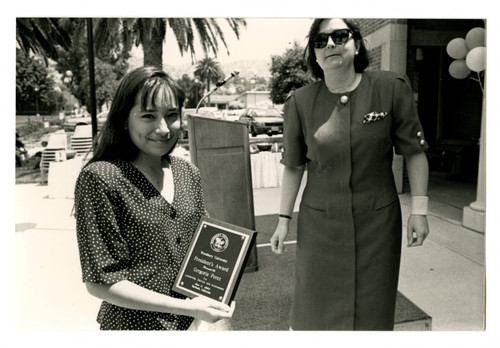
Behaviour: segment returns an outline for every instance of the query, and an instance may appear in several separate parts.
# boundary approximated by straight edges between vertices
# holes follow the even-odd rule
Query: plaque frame
[[[172,290],[190,298],[201,296],[207,297],[222,303],[229,305],[234,298],[246,264],[256,239],[257,232],[249,229],[205,216],[202,217],[194,234],[173,285]],[[217,243],[213,242],[216,236],[221,236],[226,246],[221,252],[221,248],[217,248]],[[222,279],[222,286],[213,284],[212,282],[220,282]],[[230,260],[223,258],[227,255],[231,256]]]

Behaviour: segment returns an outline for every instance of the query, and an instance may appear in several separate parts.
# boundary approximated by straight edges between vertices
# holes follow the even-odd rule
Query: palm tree
[[[122,51],[122,56],[131,49],[132,44],[143,46],[144,56],[144,65],[153,65],[162,69],[163,43],[169,27],[175,36],[181,54],[189,52],[193,61],[195,56],[195,31],[206,56],[210,50],[216,56],[219,50],[219,39],[229,53],[224,34],[217,18],[96,18],[94,28],[94,41],[97,52],[104,47],[116,46],[119,41]],[[16,18],[16,40],[19,47],[25,53],[33,52],[58,61],[57,45],[68,51],[71,46],[71,23],[75,22],[75,19],[61,18]],[[238,39],[241,27],[246,27],[246,20],[239,18],[225,18],[225,20]]]
[[[121,39],[126,47],[132,40],[136,46],[142,45],[144,56],[143,64],[156,66],[162,69],[163,53],[163,44],[169,27],[175,37],[181,54],[188,52],[191,54],[192,61],[195,57],[195,50],[194,46],[195,36],[195,31],[200,42],[205,55],[210,51],[216,56],[219,50],[219,40],[222,42],[228,53],[229,53],[224,34],[218,20],[214,18],[101,18],[96,20],[96,44],[107,40],[108,35],[119,30],[121,33]],[[246,20],[238,18],[225,18],[227,23],[238,39],[241,27],[246,27]]]
[[[205,59],[200,60],[197,64],[194,72],[194,76],[198,78],[202,81],[206,81],[207,92],[210,91],[210,83],[212,82],[216,83],[223,76],[223,72],[221,68],[219,63],[215,59],[208,57],[203,58]],[[209,106],[210,104],[210,95],[207,99]]]

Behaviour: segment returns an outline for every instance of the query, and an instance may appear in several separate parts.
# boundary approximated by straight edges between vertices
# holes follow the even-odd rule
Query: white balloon
[[[449,67],[449,72],[451,76],[457,79],[464,79],[464,78],[468,77],[471,72],[471,71],[467,66],[465,62],[466,61],[462,59],[460,60],[456,60],[451,63]]]
[[[485,46],[485,29],[484,29],[480,27],[477,27],[472,29],[466,34],[465,41],[466,44],[468,49],[471,50],[476,47],[483,46]]]
[[[446,49],[449,56],[454,59],[464,59],[466,56],[468,52],[468,48],[467,48],[465,40],[462,38],[455,38],[450,41],[447,45]]]
[[[485,70],[485,66],[486,62],[485,63],[486,53],[486,48],[481,46],[482,47],[476,47],[471,50],[467,55],[465,61],[468,68],[473,71],[478,72]]]

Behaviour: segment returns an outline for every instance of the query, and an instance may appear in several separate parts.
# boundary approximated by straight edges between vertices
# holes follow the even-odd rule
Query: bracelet
[[[278,217],[281,218],[286,218],[284,219],[292,220],[292,216],[287,215],[283,214],[279,214]]]
[[[422,215],[426,216],[428,213],[428,197],[426,196],[412,196],[411,199],[411,214],[414,215]]]

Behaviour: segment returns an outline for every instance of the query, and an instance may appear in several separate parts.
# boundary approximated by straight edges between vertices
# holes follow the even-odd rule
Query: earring
[[[355,55],[358,55],[359,51],[357,49],[355,52]]]

